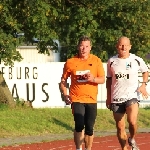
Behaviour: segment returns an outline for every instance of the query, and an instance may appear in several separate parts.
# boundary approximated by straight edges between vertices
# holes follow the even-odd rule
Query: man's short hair
[[[82,41],[90,41],[91,43],[91,41],[90,37],[89,37],[85,35],[84,35],[80,37],[78,41],[78,47],[80,45]]]

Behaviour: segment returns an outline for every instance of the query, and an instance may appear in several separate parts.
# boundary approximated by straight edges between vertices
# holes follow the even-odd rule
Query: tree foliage
[[[103,61],[107,61],[108,57],[116,53],[115,45],[117,40],[120,36],[128,36],[131,40],[132,46],[132,50],[131,52],[136,54],[142,57],[146,62],[145,55],[149,54],[150,34],[150,27],[148,26],[150,19],[150,15],[149,11],[150,5],[150,1],[136,0],[124,0],[120,1],[112,0],[104,0],[100,1],[98,0],[94,0],[91,4],[91,0],[82,1],[82,3],[78,1],[68,0],[71,4],[66,9],[66,17],[68,14],[68,24],[65,19],[63,26],[64,26],[64,35],[66,32],[66,43],[72,45],[69,43],[76,43],[79,35],[84,34],[91,36],[93,40],[93,53],[101,57]]]
[[[149,53],[150,43],[150,29],[149,25],[150,19],[150,0],[124,0],[120,1],[114,0],[93,0],[91,3],[91,0],[41,0],[0,0],[0,28],[0,48],[1,52],[0,55],[0,59],[7,64],[13,64],[14,61],[21,61],[21,56],[15,48],[23,42],[28,43],[33,43],[33,38],[37,38],[39,41],[37,47],[39,53],[49,54],[49,46],[53,45],[56,50],[57,45],[54,40],[57,39],[60,41],[62,50],[61,49],[62,62],[69,58],[77,52],[76,47],[77,41],[79,37],[84,34],[90,36],[92,40],[93,46],[92,52],[98,56],[104,61],[107,61],[108,58],[116,53],[115,45],[117,40],[120,36],[126,36],[130,38],[132,43],[132,52],[142,57],[146,62],[150,61],[144,57]],[[24,33],[24,36],[17,38],[18,33]]]

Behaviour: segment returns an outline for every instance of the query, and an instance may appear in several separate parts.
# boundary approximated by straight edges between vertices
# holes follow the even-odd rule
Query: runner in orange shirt
[[[65,99],[66,104],[71,104],[72,111],[74,116],[75,125],[74,136],[74,141],[76,146],[76,150],[82,150],[82,143],[85,142],[85,146],[86,150],[91,150],[93,139],[93,128],[94,126],[97,113],[97,100],[98,88],[98,84],[103,84],[105,81],[105,74],[102,62],[101,61],[97,56],[90,54],[91,48],[91,42],[90,38],[86,36],[82,36],[79,40],[77,47],[78,51],[78,55],[72,58],[67,60],[64,66],[63,72],[60,85],[62,91]],[[68,76],[69,77],[71,77],[71,83],[69,91],[69,96],[67,93],[67,87],[66,85]]]

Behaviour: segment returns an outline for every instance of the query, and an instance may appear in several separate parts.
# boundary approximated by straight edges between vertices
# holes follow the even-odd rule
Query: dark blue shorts
[[[140,101],[136,98],[133,98],[133,99],[125,101],[126,102],[118,103],[111,103],[111,107],[110,110],[111,110],[115,113],[125,113],[126,112],[126,108],[131,105],[139,102]]]

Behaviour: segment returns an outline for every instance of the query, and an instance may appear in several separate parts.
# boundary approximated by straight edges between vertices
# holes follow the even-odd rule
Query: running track
[[[75,150],[75,148],[73,140],[58,140],[60,141],[45,142],[41,143],[27,144],[21,145],[17,145],[6,147],[4,147],[0,148],[0,150]],[[94,139],[92,150],[121,150],[119,143],[118,145],[118,141],[116,137],[116,136],[112,135],[113,136],[96,137]],[[136,140],[140,149],[141,150],[150,150],[150,133],[138,133],[136,136]],[[131,149],[129,146],[129,150]],[[84,149],[84,144],[83,147]]]

